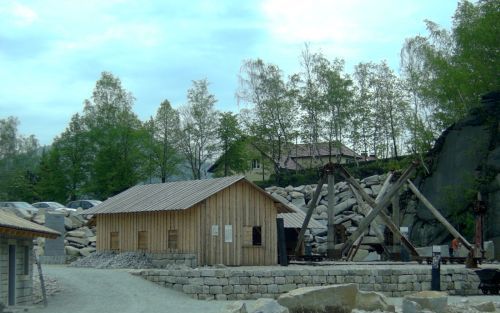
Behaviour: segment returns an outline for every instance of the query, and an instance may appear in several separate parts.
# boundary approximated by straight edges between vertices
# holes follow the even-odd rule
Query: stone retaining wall
[[[256,269],[247,269],[231,268],[219,269],[207,268],[188,270],[145,270],[133,273],[160,285],[181,291],[196,299],[236,300],[245,299],[255,299],[263,297],[276,298],[281,294],[300,287],[350,283],[357,283],[360,289],[366,291],[377,291],[389,296],[402,296],[416,292],[431,289],[431,269],[427,266],[419,266],[421,267],[385,269],[338,269],[334,267],[294,268]],[[458,268],[441,268],[441,290],[446,291],[450,294],[463,295],[479,294],[478,286],[479,280],[476,274],[470,269]]]
[[[150,253],[148,254],[151,259],[151,261],[155,267],[164,267],[172,265],[182,265],[193,268],[197,267],[197,258],[195,254],[183,253]]]

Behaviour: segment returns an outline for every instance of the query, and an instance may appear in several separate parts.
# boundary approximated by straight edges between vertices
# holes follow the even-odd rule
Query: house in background
[[[36,224],[19,217],[12,213],[0,210],[0,302],[9,306],[18,305],[27,305],[32,304],[33,280],[32,281],[33,257],[33,238],[40,237],[54,239],[61,235],[60,233],[44,226]]]
[[[352,163],[358,161],[362,161],[363,157],[343,144],[333,143],[330,150],[329,143],[323,142],[313,146],[308,144],[297,144],[291,145],[287,153],[284,153],[279,165],[282,170],[297,171],[320,167],[330,162],[344,164]],[[260,151],[253,144],[247,143],[248,159],[245,161],[248,162],[247,170],[242,173],[236,173],[230,169],[231,174],[244,174],[247,179],[253,182],[267,180],[274,171],[274,165],[271,157]],[[218,173],[223,165],[223,154],[208,170],[209,173]]]
[[[277,264],[277,233],[276,218],[279,213],[294,212],[294,209],[276,199],[249,181],[243,176],[231,176],[222,178],[174,182],[135,186],[86,211],[89,214],[95,214],[97,230],[97,250],[130,251],[142,251],[161,256],[165,259],[175,259],[175,262],[196,259],[195,266],[222,264],[231,266],[248,265],[270,265]]]

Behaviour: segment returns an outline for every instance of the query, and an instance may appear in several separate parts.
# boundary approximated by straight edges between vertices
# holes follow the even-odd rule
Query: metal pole
[[[276,220],[277,224],[278,240],[279,264],[282,266],[288,266],[288,260],[286,246],[286,244],[284,222],[283,218],[277,218]]]

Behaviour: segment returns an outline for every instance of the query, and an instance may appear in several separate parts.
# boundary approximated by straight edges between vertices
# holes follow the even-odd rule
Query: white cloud
[[[12,12],[13,14],[17,19],[18,24],[22,26],[26,26],[30,25],[37,20],[38,16],[36,12],[34,10],[27,6],[19,3],[14,3],[12,8]]]

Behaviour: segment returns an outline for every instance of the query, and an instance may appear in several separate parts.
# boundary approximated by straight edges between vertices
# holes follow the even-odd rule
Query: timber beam
[[[363,194],[368,197],[368,204],[373,205],[372,211],[363,219],[357,229],[346,241],[342,249],[342,254],[345,255],[350,249],[353,244],[364,232],[376,217],[380,214],[381,218],[388,226],[395,235],[400,236],[403,244],[410,248],[410,253],[418,255],[418,253],[411,243],[403,236],[401,234],[390,218],[381,210],[385,209],[390,204],[393,197],[399,190],[411,175],[418,164],[418,162],[414,161],[410,165],[390,188],[385,195],[381,198],[379,203],[375,203],[364,191],[359,184],[342,166],[338,166],[339,173],[350,183],[357,189],[360,188],[360,195],[364,198]]]
[[[453,238],[458,238],[462,243],[469,251],[473,251],[473,246],[447,221],[445,217],[441,215],[441,214],[428,200],[417,188],[408,178],[407,182],[410,189],[417,197],[430,211],[438,221],[442,223],[445,228],[455,237]]]
[[[299,255],[300,249],[301,246],[304,240],[305,230],[306,232],[307,227],[312,216],[312,214],[316,206],[317,201],[321,193],[321,191],[322,187],[325,182],[326,178],[325,175],[321,175],[321,176],[318,182],[317,187],[313,196],[313,197],[308,206],[308,210],[304,219],[300,232],[298,236],[297,244],[295,248],[294,253],[297,257]]]

